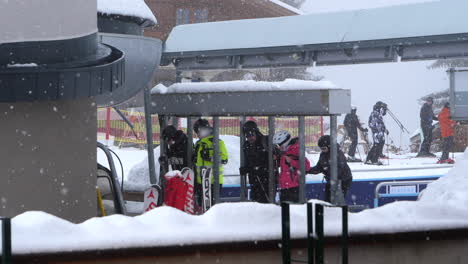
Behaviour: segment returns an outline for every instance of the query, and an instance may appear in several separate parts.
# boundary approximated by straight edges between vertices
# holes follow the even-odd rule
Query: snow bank
[[[278,205],[251,203],[246,203],[226,203],[216,205],[202,216],[191,216],[171,207],[160,207],[139,216],[133,217],[118,215],[91,219],[79,224],[74,224],[46,213],[34,211],[24,213],[12,219],[13,253],[33,253],[80,250],[103,249],[113,249],[127,247],[140,247],[182,245],[243,241],[257,241],[281,238],[281,210]],[[358,213],[351,213],[349,217],[349,230],[351,234],[364,234],[387,233],[468,227],[468,192],[468,148],[462,157],[447,175],[432,183],[426,188],[417,202],[395,202],[375,209],[371,209]],[[293,238],[306,237],[306,205],[293,205],[291,209],[291,234]],[[341,230],[341,218],[339,209],[325,208],[325,231],[327,235],[339,234]],[[239,141],[239,137],[222,137],[228,147]],[[311,200],[315,203],[321,201]]]
[[[127,178],[125,182],[125,189],[135,191],[143,191],[147,189],[150,185],[149,178],[148,159],[147,157],[139,163],[132,167],[129,172]],[[228,163],[224,167],[224,175],[237,175],[239,171],[240,157],[240,138],[237,136],[224,135],[220,135],[220,139],[224,141],[225,144],[228,151]],[[155,156],[156,172],[156,177],[159,177],[159,164],[158,159],[160,155],[160,149],[158,146],[154,151]]]
[[[215,92],[244,92],[259,91],[306,90],[333,89],[339,89],[338,87],[329,81],[309,81],[293,79],[286,79],[285,81],[279,82],[269,82],[249,80],[239,81],[215,82],[210,82],[194,83],[190,82],[184,83],[177,83],[167,87],[161,84],[154,87],[151,91],[152,94],[179,93],[192,93]]]
[[[97,10],[101,13],[111,15],[121,15],[128,16],[137,17],[150,20],[156,24],[157,20],[151,10],[146,4],[143,0],[98,0]]]

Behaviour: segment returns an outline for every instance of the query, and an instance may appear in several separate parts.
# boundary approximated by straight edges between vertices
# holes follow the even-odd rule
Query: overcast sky
[[[352,104],[357,106],[361,121],[367,123],[369,115],[375,102],[380,100],[386,102],[393,113],[398,117],[411,133],[419,127],[419,114],[420,106],[417,100],[426,94],[448,88],[448,80],[445,70],[430,70],[426,68],[432,61],[417,62],[388,63],[321,67],[310,69],[316,75],[323,75],[326,79],[352,91]],[[309,0],[302,7],[303,11],[311,13],[382,7],[389,5],[428,2],[423,0]],[[400,130],[394,121],[387,115],[386,123],[395,142],[399,144],[400,140]],[[403,135],[402,143],[406,146],[409,142],[409,135]]]

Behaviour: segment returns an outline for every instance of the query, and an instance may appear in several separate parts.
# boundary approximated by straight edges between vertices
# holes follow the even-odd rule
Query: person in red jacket
[[[273,144],[278,145],[282,153],[280,159],[280,173],[279,177],[280,197],[280,202],[286,201],[299,203],[299,181],[300,177],[305,177],[305,172],[310,169],[310,161],[305,157],[305,170],[302,174],[299,170],[300,169],[299,156],[299,138],[292,138],[288,131],[280,131],[275,134],[273,138]]]
[[[438,118],[441,132],[441,136],[443,140],[443,151],[442,155],[440,159],[437,163],[441,164],[446,163],[453,164],[455,161],[449,158],[449,152],[453,145],[454,141],[454,126],[458,123],[450,119],[450,106],[447,101],[438,116]]]

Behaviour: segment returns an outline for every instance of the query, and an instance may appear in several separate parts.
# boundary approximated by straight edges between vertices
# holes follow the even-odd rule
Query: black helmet
[[[450,103],[449,102],[445,102],[444,107],[449,108],[450,108]]]
[[[331,139],[329,135],[324,135],[320,137],[318,141],[318,145],[320,148],[325,147],[330,147],[330,145]]]
[[[254,121],[248,120],[250,121],[245,122],[243,126],[243,132],[246,136],[250,134],[251,136],[252,134],[255,135],[259,130],[257,125]]]
[[[174,126],[170,125],[164,128],[162,132],[162,136],[164,140],[168,140],[174,138],[177,131],[177,130]]]
[[[433,102],[434,100],[434,98],[430,96],[428,97],[427,97],[425,101],[428,102]]]
[[[195,133],[199,134],[198,133],[201,128],[205,128],[210,127],[210,125],[208,121],[209,120],[203,119],[198,119],[194,124],[193,128],[195,132]]]

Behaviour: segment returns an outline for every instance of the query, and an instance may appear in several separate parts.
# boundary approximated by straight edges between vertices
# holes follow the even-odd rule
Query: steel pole
[[[159,184],[156,174],[154,155],[153,136],[152,126],[151,109],[151,101],[150,88],[146,87],[144,90],[144,104],[145,120],[147,145],[148,161],[150,184]]]
[[[338,187],[338,181],[337,158],[337,117],[336,115],[332,115],[331,117],[330,115],[330,140],[331,138],[330,147],[330,188],[331,186],[330,193],[330,201],[331,203],[336,205],[338,201],[337,193]]]
[[[189,168],[192,168],[193,164],[192,155],[193,157],[193,125],[192,118],[193,117],[189,116],[187,118],[187,140],[188,138],[187,145],[187,163]]]
[[[301,203],[305,203],[306,201],[306,179],[305,181],[306,174],[305,169],[306,171],[305,164],[305,118],[304,116],[300,116],[298,117],[299,129],[299,145],[300,143],[299,152],[299,202]]]
[[[214,204],[216,204],[219,202],[220,194],[220,163],[219,138],[219,119],[218,115],[213,117],[214,137],[213,143],[214,155],[213,166],[214,186]]]
[[[275,203],[276,189],[276,183],[275,166],[273,158],[273,148],[274,150],[273,141],[273,137],[275,133],[275,117],[269,115],[268,120],[269,133],[268,142],[268,153],[269,153],[268,157],[268,162],[269,184],[269,198],[272,203]]]
[[[245,157],[243,149],[244,149],[245,137],[243,130],[243,126],[246,120],[246,116],[242,116],[240,120],[240,132],[239,130],[240,138],[240,166],[241,168],[245,166]],[[241,173],[240,178],[240,200],[242,201],[246,201],[247,196],[246,175]]]

